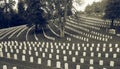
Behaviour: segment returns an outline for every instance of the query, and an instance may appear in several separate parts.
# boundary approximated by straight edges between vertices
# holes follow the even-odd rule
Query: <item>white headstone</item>
[[[48,60],[47,62],[47,66],[51,66],[51,60]]]
[[[90,47],[90,51],[93,51],[93,47]]]
[[[112,52],[113,50],[113,48],[111,48],[110,47],[109,52]]]
[[[64,61],[67,61],[67,56],[64,56]]]
[[[72,55],[72,51],[69,51],[69,55]]]
[[[56,55],[56,59],[59,60],[59,55]]]
[[[45,53],[42,53],[42,57],[45,57]]]
[[[84,58],[81,58],[80,61],[80,63],[84,63]]]
[[[46,48],[49,48],[49,45],[46,45]]]
[[[16,65],[15,67],[11,68],[13,69],[17,69]]]
[[[102,69],[106,69],[108,68],[104,68]]]
[[[22,55],[22,61],[26,61],[25,55]]]
[[[16,49],[16,53],[19,54],[19,49]]]
[[[52,54],[49,54],[49,58],[52,58]]]
[[[63,54],[66,54],[66,52],[67,51],[63,50]]]
[[[86,44],[82,44],[82,47],[86,46],[84,45]]]
[[[69,69],[68,64],[69,63],[65,63],[65,66],[64,64],[65,69]]]
[[[118,52],[119,54],[120,50],[118,47],[116,51],[117,52]]]
[[[113,58],[117,58],[117,54],[113,54]]]
[[[73,43],[72,50],[75,50],[75,47]]]
[[[3,69],[8,69],[7,66],[8,65],[3,65]]]
[[[34,47],[34,51],[37,51],[37,47]]]
[[[27,50],[27,48],[28,47],[24,46],[24,50]]]
[[[86,49],[88,48],[84,47],[84,51],[88,50]]]
[[[10,46],[10,49],[12,49],[12,46]]]
[[[7,52],[7,58],[10,58],[11,57],[9,52],[8,54]]]
[[[35,55],[38,56],[38,52],[35,52]]]
[[[34,61],[33,57],[30,57],[30,62],[33,63]]]
[[[0,57],[3,57],[3,52],[0,51]]]
[[[58,48],[58,46],[54,46],[56,47],[57,50]]]
[[[94,57],[94,52],[91,52],[91,57]]]
[[[98,53],[98,57],[101,57],[101,53]]]
[[[14,59],[17,60],[17,54],[14,54]]]
[[[108,58],[109,56],[108,52],[107,54],[106,52],[105,57]]]
[[[57,51],[58,55],[60,52],[58,49]]]
[[[94,60],[92,59],[90,59],[90,64],[94,64]]]
[[[56,66],[57,68],[61,68],[61,64],[58,60],[56,63]]]
[[[17,49],[17,46],[14,46],[15,49]]]
[[[103,65],[103,60],[100,60],[99,63],[99,65]]]
[[[32,47],[29,47],[29,50],[32,50]]]
[[[105,41],[105,38],[102,38],[102,41]]]
[[[30,56],[32,54],[30,50],[28,53]]]
[[[92,43],[92,47],[94,47],[94,43]]]
[[[20,51],[22,48],[22,46],[19,46]]]
[[[42,52],[42,48],[39,48],[40,52]]]
[[[61,43],[57,44],[60,46],[61,46]]]
[[[89,45],[91,44],[87,43],[87,47],[91,46]]]
[[[118,44],[115,44],[115,47],[118,48]]]
[[[80,65],[76,65],[76,69],[80,69]]]
[[[83,56],[86,56],[86,52],[83,52]]]
[[[89,69],[94,69],[94,67],[90,66]]]
[[[26,54],[26,50],[23,50],[23,54]]]
[[[103,47],[106,47],[106,44],[104,42]]]
[[[112,46],[112,44],[109,44],[110,49]]]
[[[99,51],[99,48],[97,46],[96,51]]]
[[[76,50],[75,55],[78,55],[78,51],[77,52]]]
[[[100,44],[97,44],[97,47],[100,47]]]
[[[51,48],[53,48],[53,45],[51,45]]]
[[[67,51],[69,48],[69,46],[66,46]]]
[[[41,64],[41,58],[38,58],[38,64]]]
[[[72,59],[72,62],[76,62],[76,58],[74,56]]]
[[[110,61],[110,66],[113,67],[114,67],[114,61]]]
[[[78,50],[80,50],[80,47],[78,47]]]
[[[13,49],[10,49],[11,53],[13,53]]]
[[[51,53],[53,53],[53,49],[51,49]]]
[[[5,52],[8,52],[8,50],[9,49],[5,48]]]
[[[65,47],[61,46],[61,50],[62,49]]]
[[[49,49],[45,48],[45,52],[48,52],[48,50]]]
[[[106,50],[106,48],[103,48],[103,52],[107,51]]]

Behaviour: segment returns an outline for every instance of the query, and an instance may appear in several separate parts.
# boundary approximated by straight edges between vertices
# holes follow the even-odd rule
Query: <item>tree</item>
[[[108,0],[107,2],[108,4],[106,6],[104,18],[107,19],[111,20],[111,23],[110,28],[114,28],[114,20],[120,18],[120,0]]]
[[[15,1],[11,0],[9,0],[9,2],[6,1],[8,0],[4,0],[4,4],[3,9],[4,7],[4,11],[5,15],[4,13],[5,22],[7,27],[10,27],[11,18],[13,11],[14,13],[13,6],[15,5]]]
[[[4,10],[0,5],[0,28],[3,28],[4,26]]]
[[[22,16],[24,15],[25,11],[25,5],[24,7],[25,4],[23,3],[25,2],[20,0],[18,3],[18,14]]]
[[[103,0],[100,2],[95,2],[91,5],[88,5],[85,10],[85,13],[88,15],[102,18],[104,15],[105,8],[107,1],[108,0]]]
[[[38,31],[38,27],[43,27],[44,25],[44,28],[47,23],[45,17],[44,19],[44,14],[45,14],[43,9],[41,9],[42,7],[44,5],[44,1],[43,3],[42,1],[43,5],[39,2],[41,1],[39,0],[28,0],[27,3],[28,6],[26,12],[27,10],[27,17],[29,18],[27,18],[30,25],[33,24],[35,24],[35,30]],[[41,5],[42,5],[42,6],[41,7]]]

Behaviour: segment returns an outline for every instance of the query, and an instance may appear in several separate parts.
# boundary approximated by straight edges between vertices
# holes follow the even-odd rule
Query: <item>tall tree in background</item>
[[[13,6],[15,5],[15,1],[11,0],[9,0],[7,3],[7,0],[4,0],[4,8],[3,6],[5,15],[4,16],[6,20],[5,21],[7,27],[10,27],[11,22],[11,18],[13,11],[14,13]]]
[[[18,5],[18,13],[19,15],[24,16],[25,12],[25,5],[24,1],[20,0],[19,0]]]
[[[89,16],[93,16],[102,18],[104,15],[106,5],[107,1],[108,0],[103,0],[100,2],[95,2],[91,5],[88,5],[85,10],[85,13]]]
[[[0,7],[0,28],[3,28],[4,26],[4,10],[1,4]]]
[[[111,23],[110,28],[114,28],[114,20],[120,18],[120,0],[108,0],[107,3],[108,3],[105,10],[105,14],[104,18],[107,19],[111,20]]]

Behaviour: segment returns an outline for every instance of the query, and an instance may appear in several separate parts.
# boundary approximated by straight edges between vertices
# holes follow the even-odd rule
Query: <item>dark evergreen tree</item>
[[[114,28],[114,20],[120,18],[120,0],[108,0],[108,2],[106,3],[108,3],[105,10],[105,14],[104,18],[107,19],[111,20],[111,24],[110,28]]]
[[[35,29],[38,30],[38,27],[41,26],[41,27],[46,25],[46,23],[47,23],[45,18],[43,17],[44,15],[44,11],[45,10],[41,9],[41,7],[42,9],[41,4],[39,0],[31,0],[30,2],[30,0],[26,3],[28,3],[27,11],[28,15],[27,14],[28,18],[27,17],[29,24],[35,24]]]

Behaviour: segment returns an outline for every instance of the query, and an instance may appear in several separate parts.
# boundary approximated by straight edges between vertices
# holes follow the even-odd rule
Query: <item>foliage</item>
[[[108,19],[115,19],[120,18],[120,0],[109,0],[105,10],[105,16],[104,17]]]
[[[85,10],[86,14],[92,16],[98,17],[102,17],[104,15],[105,7],[107,2],[106,1],[108,0],[103,0],[100,2],[95,2],[91,5],[88,5]]]
[[[108,0],[107,3],[109,4],[106,5],[105,14],[104,18],[107,19],[111,20],[111,24],[110,28],[114,28],[114,21],[115,19],[119,19],[120,17],[120,0]]]

